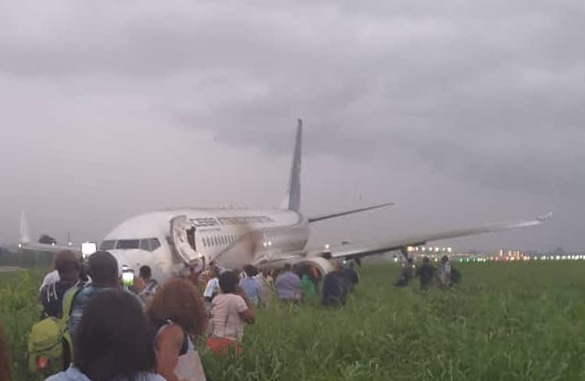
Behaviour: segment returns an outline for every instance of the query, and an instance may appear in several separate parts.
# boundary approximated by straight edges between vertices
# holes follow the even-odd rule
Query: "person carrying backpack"
[[[62,312],[63,297],[68,290],[80,284],[81,263],[78,257],[72,251],[67,250],[57,253],[55,260],[55,267],[59,275],[59,280],[51,284],[47,284],[41,289],[39,298],[43,308],[41,319],[48,317],[61,318]]]
[[[66,293],[70,290],[75,291],[83,286],[79,279],[81,268],[80,259],[71,251],[67,250],[57,253],[55,260],[55,267],[58,272],[59,280],[42,288],[40,294],[40,301],[43,307],[41,315],[41,320],[33,325],[28,340],[28,347],[29,369],[32,373],[52,374],[69,365],[63,363],[65,339],[66,319],[63,319],[63,307]]]
[[[89,266],[89,275],[92,281],[84,287],[78,290],[72,290],[67,293],[64,299],[63,311],[71,311],[63,316],[66,321],[66,328],[64,335],[67,344],[65,350],[72,350],[75,338],[77,326],[83,316],[86,304],[97,294],[110,289],[121,289],[121,284],[119,280],[119,272],[118,263],[114,256],[108,252],[104,251],[99,251],[89,256],[88,260]],[[144,303],[140,297],[128,290],[124,290],[124,292],[131,294],[144,309]],[[74,353],[70,352],[70,358],[63,361],[70,361],[74,359]]]

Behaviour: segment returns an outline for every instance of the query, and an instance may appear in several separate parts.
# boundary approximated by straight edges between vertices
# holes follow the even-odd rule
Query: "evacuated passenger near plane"
[[[295,301],[299,301],[301,297],[301,281],[298,275],[292,271],[292,265],[288,263],[284,265],[284,271],[276,278],[275,285],[277,296],[279,300],[288,302]]]
[[[148,326],[140,304],[135,297],[121,290],[110,289],[102,292],[94,297],[88,302],[83,315],[79,323],[74,342],[74,349],[75,357],[72,366],[65,371],[50,377],[45,381],[100,381],[125,380],[164,381],[162,377],[154,373],[155,369],[155,360],[150,339]]]
[[[345,305],[349,290],[348,286],[348,282],[343,275],[343,269],[338,263],[336,270],[327,274],[324,278],[323,282],[321,304],[327,307],[337,307]]]
[[[151,347],[154,346],[156,353],[156,370],[168,381],[177,381],[187,379],[202,379],[203,370],[198,353],[193,343],[195,339],[205,331],[208,321],[203,303],[195,286],[187,280],[179,278],[175,278],[166,282],[156,294],[147,311],[147,315],[152,326],[153,336]]]
[[[81,264],[79,258],[71,251],[66,250],[56,254],[55,261],[55,267],[58,272],[59,280],[43,287],[40,293],[40,301],[43,307],[42,318],[50,317],[61,318],[62,312],[63,297],[68,290],[80,284],[80,280]]]
[[[355,287],[359,282],[359,275],[355,269],[355,264],[353,261],[349,263],[349,267],[342,270],[342,274],[348,282],[349,287],[349,291],[352,292],[354,291]]]
[[[158,282],[154,279],[152,279],[152,274],[150,266],[141,266],[139,272],[139,280],[141,284],[141,287],[138,294],[146,304],[149,304],[160,287]]]
[[[441,287],[447,287],[451,285],[451,264],[448,257],[446,255],[441,258],[441,265],[439,269],[439,279]]]
[[[203,294],[207,309],[211,309],[211,302],[220,291],[219,280],[219,269],[213,264],[209,269],[209,279]]]
[[[232,348],[238,353],[242,352],[241,341],[243,338],[245,324],[253,324],[255,321],[255,313],[251,303],[247,299],[244,293],[238,286],[239,281],[238,277],[234,272],[226,271],[220,275],[219,280],[221,291],[212,301],[210,327],[211,336],[207,339],[207,347],[214,352],[218,354],[224,354]]]
[[[120,289],[120,284],[118,277],[118,264],[116,260],[109,252],[99,251],[89,256],[88,260],[89,264],[89,272],[92,282],[76,294],[73,300],[71,310],[71,314],[69,318],[67,329],[69,335],[74,341],[77,326],[84,313],[86,304],[96,295],[108,289]],[[130,294],[140,303],[143,301],[137,296],[129,291],[125,291]]]
[[[398,281],[396,282],[395,286],[400,287],[404,287],[408,286],[409,282],[413,278],[414,274],[414,269],[413,260],[412,258],[408,258],[402,265]]]
[[[430,262],[430,260],[426,255],[423,259],[423,264],[418,268],[416,272],[416,276],[420,278],[420,289],[423,290],[427,289],[431,286],[435,276],[436,270],[434,266]]]
[[[250,265],[246,265],[244,268],[245,277],[240,281],[240,286],[249,301],[253,306],[257,307],[261,303],[262,291],[262,286],[259,280],[257,279],[258,271],[254,266]]]

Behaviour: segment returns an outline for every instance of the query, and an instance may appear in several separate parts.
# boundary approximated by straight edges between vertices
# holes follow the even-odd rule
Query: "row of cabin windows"
[[[204,247],[221,246],[226,246],[231,244],[237,240],[239,238],[235,235],[219,235],[221,236],[205,237],[202,239]]]
[[[146,239],[137,239],[115,240],[109,240],[103,241],[99,248],[104,251],[116,249],[119,250],[124,250],[139,249],[151,252],[157,249],[161,246],[159,239],[155,238],[150,238]]]

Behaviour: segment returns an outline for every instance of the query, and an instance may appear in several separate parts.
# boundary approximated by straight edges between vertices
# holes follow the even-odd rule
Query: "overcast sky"
[[[47,232],[64,242],[70,230],[75,240],[98,240],[123,219],[148,210],[178,206],[228,206],[271,207],[279,205],[285,194],[297,116],[305,120],[303,171],[303,210],[307,215],[395,200],[397,207],[321,223],[313,228],[313,244],[351,240],[362,240],[523,219],[554,211],[554,218],[540,227],[449,241],[455,248],[584,249],[585,192],[585,4],[579,0],[444,0],[232,1],[71,1],[0,1],[0,202],[0,240],[14,242],[18,237],[20,210],[27,210],[33,237]]]

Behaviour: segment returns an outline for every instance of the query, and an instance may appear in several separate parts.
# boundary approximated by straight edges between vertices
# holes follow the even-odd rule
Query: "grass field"
[[[209,380],[447,380],[584,380],[585,373],[585,263],[565,262],[486,264],[457,264],[463,275],[463,284],[449,290],[432,290],[421,294],[414,285],[407,289],[393,288],[398,268],[392,265],[366,266],[361,270],[362,283],[343,310],[327,310],[319,308],[311,302],[299,309],[274,305],[258,314],[257,325],[247,327],[245,335],[245,355],[239,358],[217,359],[203,351],[203,362]],[[7,328],[14,359],[15,380],[33,380],[26,372],[25,349],[28,329],[37,316],[36,295],[38,274],[12,274],[0,274],[0,317]]]

